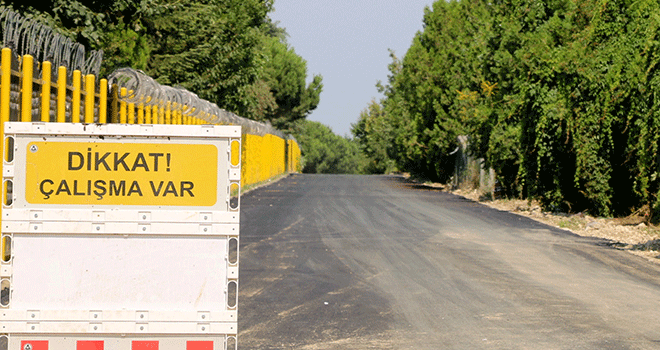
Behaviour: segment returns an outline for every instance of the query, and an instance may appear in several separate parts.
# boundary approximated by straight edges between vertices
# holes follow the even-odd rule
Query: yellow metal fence
[[[108,79],[99,79],[93,74],[84,75],[78,70],[69,71],[66,67],[61,66],[54,70],[50,62],[36,62],[31,55],[18,56],[8,48],[4,48],[1,55],[0,96],[0,121],[47,122],[153,124],[234,124],[224,122],[217,116],[205,111],[197,110],[181,101],[175,101],[162,98],[156,100],[151,96],[135,97],[135,91],[113,84],[109,91]],[[269,133],[253,134],[249,132],[254,128],[244,128],[241,151],[242,187],[259,183],[288,172],[296,172],[301,170],[300,159],[300,149],[296,141]],[[4,140],[4,127],[0,127],[0,138]]]

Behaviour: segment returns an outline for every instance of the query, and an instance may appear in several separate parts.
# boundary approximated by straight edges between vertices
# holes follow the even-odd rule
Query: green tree
[[[361,173],[364,166],[365,160],[359,150],[358,144],[353,140],[334,134],[330,128],[318,122],[306,120],[303,120],[297,123],[294,133],[295,138],[300,144],[303,160],[303,173],[310,173],[337,174],[356,174]]]
[[[396,169],[395,160],[390,156],[394,154],[393,146],[394,138],[394,132],[391,121],[387,119],[389,115],[385,111],[381,104],[372,100],[366,109],[362,111],[358,120],[352,127],[351,131],[354,136],[354,140],[360,145],[360,149],[368,160],[365,168],[365,172],[374,174],[383,173],[390,173]]]
[[[283,39],[282,31],[276,31],[275,36],[264,37],[264,50],[266,58],[262,80],[269,88],[275,102],[275,108],[267,110],[260,119],[269,121],[277,128],[283,130],[290,130],[295,122],[305,118],[310,112],[316,108],[320,100],[320,95],[323,86],[321,75],[315,75],[310,83],[306,86],[307,72],[306,61],[295,53],[294,49]]]
[[[442,180],[453,165],[446,156],[456,134],[468,133],[473,156],[485,158],[487,165],[495,168],[499,180],[509,195],[539,199],[548,210],[588,210],[595,215],[626,214],[639,207],[648,206],[656,217],[660,217],[660,156],[660,126],[658,96],[658,57],[660,10],[657,0],[560,0],[554,1],[532,0],[463,0],[459,1],[437,1],[424,12],[424,30],[417,34],[403,60],[391,63],[389,83],[383,87],[385,98],[380,104],[386,128],[393,152],[388,156],[402,169]],[[354,129],[366,155],[373,156],[377,138],[366,122],[381,114],[370,105],[370,112],[363,115]]]
[[[206,0],[202,1],[182,0],[117,0],[109,1],[81,0],[52,0],[44,2],[0,0],[2,5],[9,3],[23,14],[40,19],[74,40],[82,43],[91,49],[104,50],[105,54],[101,75],[106,75],[118,68],[126,66],[143,70],[163,84],[183,87],[226,109],[248,118],[272,123],[277,128],[288,131],[297,120],[303,119],[318,105],[322,88],[322,77],[317,75],[307,84],[307,63],[286,43],[286,31],[267,17],[272,8],[272,1],[254,0]]]
[[[245,117],[255,117],[250,113],[259,110],[249,104],[255,100],[248,97],[255,91],[254,84],[258,81],[265,62],[265,55],[259,50],[263,31],[266,27],[267,14],[272,8],[272,1],[252,0],[209,0],[201,1],[183,0],[170,3],[167,9],[158,16],[143,20],[149,36],[152,53],[148,64],[147,73],[163,84],[181,86],[196,93],[202,98],[216,103],[221,107]]]

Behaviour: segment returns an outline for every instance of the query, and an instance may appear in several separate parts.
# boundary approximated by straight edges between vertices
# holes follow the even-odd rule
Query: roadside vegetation
[[[319,122],[313,121],[305,120],[298,123],[293,133],[300,145],[303,152],[303,173],[336,174],[359,174],[364,173],[366,158],[360,151],[358,145],[353,139],[337,135],[327,126]]]
[[[129,67],[141,70],[162,84],[185,88],[229,111],[250,119],[270,123],[282,132],[295,134],[298,139],[306,141],[301,146],[310,171],[346,172],[357,167],[345,165],[346,159],[318,159],[324,156],[320,149],[328,149],[327,154],[338,152],[330,146],[337,144],[354,155],[358,153],[356,146],[347,139],[325,135],[312,142],[306,142],[314,138],[303,134],[307,132],[319,134],[306,118],[318,105],[323,86],[321,75],[315,75],[308,79],[307,63],[287,41],[287,31],[269,18],[269,14],[273,9],[273,0],[112,0],[108,1],[80,0],[20,1],[0,0],[0,6],[10,8],[24,16],[36,19],[73,40],[95,50],[103,50],[104,57],[100,75],[105,77],[117,68]],[[332,144],[318,146],[321,140]]]
[[[591,0],[508,0],[502,1],[462,0],[458,1],[436,1],[424,14],[424,30],[417,33],[408,51],[400,59],[393,52],[388,81],[378,85],[386,98],[371,103],[354,126],[355,138],[375,169],[386,171],[393,167],[434,181],[447,182],[452,175],[454,164],[452,152],[457,146],[457,135],[468,135],[472,155],[485,160],[485,166],[495,168],[498,184],[508,197],[538,200],[545,210],[589,213],[598,216],[621,216],[642,210],[654,221],[660,220],[660,158],[658,152],[660,137],[660,50],[660,5],[657,1]]]
[[[117,0],[103,1],[85,0],[15,1],[1,0],[0,5],[10,7],[23,15],[35,18],[74,40],[94,50],[104,50],[104,55],[101,76],[106,76],[117,68],[126,67],[142,70],[162,84],[183,87],[229,111],[250,119],[269,122],[275,127],[288,133],[296,121],[303,119],[318,105],[322,88],[322,76],[314,75],[308,85],[306,61],[288,44],[286,31],[271,20],[268,15],[273,9],[273,2],[260,0]]]
[[[91,49],[105,51],[101,76],[106,76],[117,68],[128,67],[142,70],[162,84],[183,87],[229,111],[250,119],[270,123],[277,129],[295,136],[301,147],[305,173],[360,173],[364,171],[364,158],[351,138],[335,135],[327,126],[305,119],[317,107],[323,87],[321,75],[315,75],[308,79],[307,64],[288,42],[286,30],[270,19],[269,14],[273,9],[273,0],[116,0],[106,1],[78,0],[22,1],[0,0],[0,6],[9,7],[23,15],[36,19]]]

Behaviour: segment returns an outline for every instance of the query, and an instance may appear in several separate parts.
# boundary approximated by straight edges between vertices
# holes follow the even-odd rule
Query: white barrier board
[[[78,349],[82,350],[137,349],[217,350],[236,347],[237,314],[240,157],[231,155],[232,149],[240,151],[240,127],[224,126],[144,125],[38,123],[11,123],[5,123],[5,133],[9,146],[3,165],[4,193],[2,215],[3,254],[1,267],[2,291],[0,330],[10,350]]]

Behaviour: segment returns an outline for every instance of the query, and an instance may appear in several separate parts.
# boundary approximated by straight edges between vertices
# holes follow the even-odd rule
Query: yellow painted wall
[[[286,151],[287,141],[277,136],[269,134],[263,136],[248,134],[244,134],[242,144],[242,170],[241,183],[242,187],[248,186],[262,182],[287,172]]]
[[[289,151],[288,168],[288,172],[302,172],[301,155],[301,151],[298,144],[295,140],[287,140],[287,146]]]

